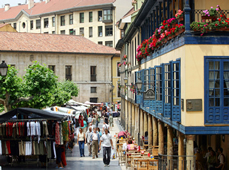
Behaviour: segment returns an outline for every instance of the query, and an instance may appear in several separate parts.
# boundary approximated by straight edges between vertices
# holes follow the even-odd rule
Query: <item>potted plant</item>
[[[184,19],[183,15],[183,11],[179,9],[177,14],[175,14],[176,20],[177,18],[179,22],[183,21]]]
[[[211,7],[208,11],[207,9],[202,12],[202,20],[205,19],[212,19],[213,20],[214,18],[214,21],[217,17],[217,12],[219,9],[217,5],[217,8],[215,8]]]
[[[123,60],[127,60],[127,55],[124,55],[123,58]]]

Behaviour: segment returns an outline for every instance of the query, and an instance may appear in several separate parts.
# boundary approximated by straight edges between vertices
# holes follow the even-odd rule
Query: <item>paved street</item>
[[[80,157],[80,155],[78,145],[75,145],[75,146],[72,153],[68,150],[67,149],[66,154],[67,166],[63,169],[69,170],[78,169],[82,169],[86,170],[90,169],[97,170],[109,169],[116,170],[121,170],[121,168],[118,164],[118,159],[111,160],[110,167],[104,167],[103,161],[102,158],[102,149],[100,152],[99,158],[95,159],[92,159],[92,157],[88,157],[88,150],[86,145],[85,150],[85,156],[87,157]],[[2,167],[2,170],[25,169],[34,169],[32,170],[45,169],[43,168],[39,168],[35,165],[23,164],[22,165],[18,165],[14,166],[7,165]],[[114,122],[115,124],[112,130],[110,131],[112,136],[114,137],[114,134],[119,131],[119,127],[117,118],[114,118]],[[55,166],[56,168],[55,160],[53,160],[53,163],[50,163],[47,169],[52,170],[56,169]],[[102,122],[103,124],[102,120],[101,123],[99,125],[100,129],[102,129]],[[4,163],[4,158],[1,159],[1,164]],[[115,138],[113,138],[113,142],[115,143]]]

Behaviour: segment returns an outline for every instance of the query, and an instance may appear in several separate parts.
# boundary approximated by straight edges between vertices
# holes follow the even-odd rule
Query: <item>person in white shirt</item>
[[[94,160],[96,155],[96,158],[98,158],[98,148],[99,144],[98,146],[100,139],[99,133],[97,132],[97,128],[94,128],[93,131],[92,135],[91,133],[92,148],[92,155]]]
[[[89,153],[89,156],[91,156],[92,151],[92,147],[91,136],[93,132],[92,131],[92,127],[89,127],[89,129],[86,133],[86,139]]]
[[[105,123],[105,120],[103,123],[103,128],[102,133],[104,134],[105,133],[105,129],[108,129],[108,133],[109,131],[109,125]]]
[[[111,152],[111,146],[113,150],[114,149],[113,144],[112,138],[110,134],[108,133],[108,129],[105,129],[105,134],[103,134],[100,140],[99,150],[101,150],[101,143],[103,143],[103,160],[104,166],[109,166],[110,162]]]
[[[216,169],[220,169],[221,170],[222,169],[223,170],[223,167],[225,163],[225,156],[223,154],[223,149],[221,148],[219,148],[218,151],[219,156],[218,157],[219,165],[214,168]]]

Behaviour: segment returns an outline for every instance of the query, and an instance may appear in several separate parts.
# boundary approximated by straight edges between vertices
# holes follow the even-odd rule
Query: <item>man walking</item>
[[[103,160],[104,166],[109,166],[110,162],[111,152],[111,146],[113,150],[114,149],[111,135],[108,133],[108,129],[105,129],[105,134],[103,134],[100,140],[99,150],[101,150],[101,143],[103,143]]]
[[[96,158],[98,158],[98,148],[99,144],[98,146],[100,139],[100,137],[98,131],[97,133],[97,128],[95,128],[94,127],[93,132],[91,136],[92,146],[92,155],[94,160],[96,155]]]
[[[86,139],[89,153],[89,156],[91,156],[92,150],[92,144],[91,139],[92,131],[92,127],[89,127],[89,129],[86,133]]]

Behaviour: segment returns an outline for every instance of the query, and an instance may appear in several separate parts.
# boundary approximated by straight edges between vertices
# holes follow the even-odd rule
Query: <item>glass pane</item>
[[[177,63],[176,66],[176,71],[179,71],[179,63]]]
[[[179,81],[176,81],[176,88],[179,88]]]
[[[209,62],[209,70],[214,70],[214,62],[210,61],[212,62]]]
[[[168,103],[171,103],[171,97],[169,95],[168,99]]]
[[[219,70],[220,68],[220,63],[221,62],[217,61],[215,63],[215,70]]]
[[[179,72],[176,72],[176,79],[179,79]]]
[[[224,95],[225,97],[229,97],[229,89],[224,89]]]
[[[214,106],[214,98],[210,98],[209,101],[209,106]]]
[[[220,98],[215,98],[215,106],[220,106]]]
[[[224,80],[229,80],[229,72],[227,71],[228,72],[224,72]]]
[[[219,71],[215,71],[215,79],[220,79],[220,72]]]
[[[209,97],[215,96],[214,95],[214,91],[215,90],[211,89],[209,91]]]
[[[171,96],[171,88],[168,88],[168,95]]]
[[[220,97],[220,89],[215,89],[215,95],[216,97]]]
[[[218,79],[215,83],[215,88],[220,88],[220,81]]]
[[[176,92],[176,96],[179,97],[179,89],[177,89]]]
[[[176,105],[179,105],[179,98],[176,98]]]
[[[229,106],[229,98],[224,98],[224,106]]]
[[[215,86],[215,81],[214,80],[210,80],[209,83],[209,89],[213,89]]]
[[[229,70],[229,62],[224,62],[224,70]]]
[[[214,71],[209,71],[209,79],[213,80],[214,78]]]

